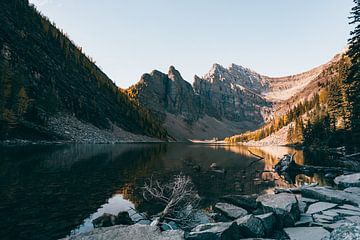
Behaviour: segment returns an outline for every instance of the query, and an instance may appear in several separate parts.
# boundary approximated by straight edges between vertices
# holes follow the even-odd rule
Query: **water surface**
[[[102,145],[62,145],[42,146],[0,147],[0,217],[0,235],[6,239],[56,239],[80,232],[88,231],[93,228],[91,221],[105,212],[116,214],[121,211],[133,208],[140,212],[154,213],[158,210],[155,205],[144,201],[141,188],[147,180],[151,177],[165,181],[180,173],[190,176],[203,200],[201,205],[205,207],[213,203],[220,197],[227,194],[247,194],[271,192],[274,187],[287,187],[291,186],[276,174],[263,170],[271,170],[281,156],[287,153],[294,153],[295,149],[283,147],[251,148],[252,153],[264,156],[264,160],[260,161],[248,152],[248,148],[237,145],[177,144],[136,144]],[[299,164],[332,164],[319,155],[306,155],[301,151],[297,151],[296,159]],[[317,182],[321,184],[329,184],[320,176],[306,176],[302,175],[297,177],[294,184],[299,185],[304,183]],[[227,171],[224,174],[211,171],[209,167],[213,162]],[[200,166],[200,171],[195,170],[193,166]]]

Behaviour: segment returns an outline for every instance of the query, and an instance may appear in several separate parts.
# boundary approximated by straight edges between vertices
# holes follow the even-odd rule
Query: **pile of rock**
[[[157,232],[153,239],[180,239],[203,240],[225,240],[253,238],[311,240],[360,239],[360,174],[351,174],[353,175],[341,176],[335,179],[338,189],[314,186],[307,186],[297,189],[296,194],[291,192],[283,192],[276,194],[267,194],[258,196],[252,195],[232,195],[221,198],[221,202],[215,203],[212,214],[213,222],[199,225],[187,232],[178,230],[169,235],[166,230],[164,233]],[[69,239],[122,239],[117,237],[111,238],[108,231],[106,237],[102,231],[91,234],[91,238],[86,235],[81,235]],[[140,225],[136,224],[127,229],[123,226],[113,229],[113,231],[129,231],[138,226],[143,233],[145,228]],[[154,234],[154,230],[149,228],[149,234]],[[132,236],[126,239],[137,239]]]

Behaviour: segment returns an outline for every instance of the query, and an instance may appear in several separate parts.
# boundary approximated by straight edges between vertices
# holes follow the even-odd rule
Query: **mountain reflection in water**
[[[220,197],[227,194],[248,194],[269,192],[275,187],[290,187],[277,174],[262,171],[271,169],[285,153],[294,153],[294,149],[286,147],[251,148],[252,152],[265,158],[259,162],[244,146],[232,145],[182,144],[175,143],[171,144],[136,144],[102,145],[60,145],[42,146],[0,147],[0,215],[4,217],[0,223],[0,235],[6,239],[57,239],[73,233],[90,230],[92,227],[91,220],[105,212],[114,214],[134,206],[140,212],[154,213],[159,210],[156,205],[143,201],[141,188],[146,180],[151,177],[165,181],[171,179],[174,174],[182,173],[191,177],[200,195],[204,199],[202,203],[204,207],[214,202]],[[322,184],[328,184],[319,176],[297,176],[296,184],[315,182]],[[224,174],[211,171],[209,167],[213,162],[227,171]],[[296,159],[299,164],[303,164],[307,162],[302,151],[297,151]],[[311,161],[316,161],[316,157],[311,157]],[[199,166],[195,171],[194,166]]]

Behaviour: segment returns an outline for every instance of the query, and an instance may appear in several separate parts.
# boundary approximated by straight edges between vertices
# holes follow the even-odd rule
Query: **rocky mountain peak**
[[[177,70],[176,69],[174,66],[170,66],[168,72],[168,78],[173,81],[184,81],[184,80],[181,75],[179,71]]]

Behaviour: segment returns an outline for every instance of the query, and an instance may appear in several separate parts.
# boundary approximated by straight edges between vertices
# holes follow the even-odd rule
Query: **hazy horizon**
[[[79,0],[75,2],[68,0],[30,0],[37,8],[60,28],[64,30],[77,45],[81,46],[86,54],[91,56],[106,74],[119,86],[125,88],[137,82],[142,74],[156,69],[166,73],[171,64],[179,70],[185,80],[192,82],[194,75],[204,76],[215,62],[226,67],[232,63],[249,68],[259,73],[273,77],[291,75],[305,71],[325,63],[345,48],[351,27],[347,18],[353,4],[352,0],[329,0],[290,2],[285,0],[273,1],[239,1],[231,0],[219,2],[214,0],[178,1],[157,0],[153,1],[138,0],[134,1],[126,0],[122,1],[108,0],[103,2]]]

